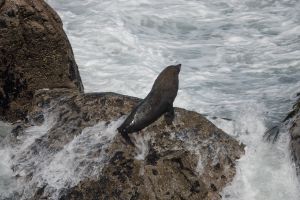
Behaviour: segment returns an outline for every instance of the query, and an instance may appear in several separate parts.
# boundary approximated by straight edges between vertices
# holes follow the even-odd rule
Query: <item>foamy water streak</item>
[[[299,185],[295,171],[291,161],[288,147],[289,137],[287,133],[281,133],[282,135],[277,144],[275,145],[262,141],[262,136],[265,130],[265,126],[263,122],[263,105],[250,105],[241,107],[240,113],[236,117],[237,121],[234,123],[234,127],[230,124],[219,125],[230,134],[233,130],[235,135],[246,145],[246,153],[239,161],[237,165],[237,174],[234,179],[233,183],[227,186],[222,193],[223,199],[230,200],[246,200],[251,199],[260,200],[273,199],[271,200],[291,199],[299,199]]]
[[[47,121],[40,126],[33,126],[26,129],[23,134],[12,135],[13,133],[8,132],[7,136],[1,141],[0,152],[0,156],[1,178],[3,182],[4,187],[0,189],[0,197],[4,199],[26,199],[32,193],[31,189],[28,189],[29,184],[31,187],[33,182],[25,184],[24,180],[32,175],[34,179],[35,178],[33,173],[39,170],[39,167],[43,166],[44,162],[44,158],[42,152],[37,155],[37,147],[36,143],[38,139],[42,138],[47,133],[54,123],[55,119],[54,116],[47,117]],[[25,192],[22,197],[18,196],[25,190]],[[29,190],[29,195],[26,190]]]
[[[0,149],[0,199],[4,199],[12,195],[11,192],[11,188],[15,186],[16,185],[15,180],[12,179],[13,173],[10,167],[10,162],[9,151],[8,153],[7,149]],[[1,141],[9,134],[12,128],[12,126],[11,125],[6,123],[0,122],[0,129]]]
[[[86,178],[97,178],[101,170],[106,162],[108,158],[105,153],[105,149],[107,149],[112,141],[117,132],[116,133],[116,129],[120,124],[124,120],[122,119],[116,122],[113,122],[106,127],[105,122],[101,122],[92,127],[88,127],[83,130],[81,134],[75,137],[71,142],[64,146],[63,150],[56,154],[49,164],[49,165],[41,174],[43,178],[49,186],[54,188],[58,191],[63,188],[69,188],[76,185],[82,180]]]
[[[112,122],[108,125],[104,122],[100,122],[92,127],[85,128],[80,135],[76,136],[59,151],[55,151],[48,149],[42,144],[44,140],[44,136],[47,135],[56,122],[54,114],[45,118],[45,122],[40,126],[33,126],[25,130],[24,134],[17,138],[17,142],[6,140],[0,150],[0,163],[1,171],[0,176],[2,179],[0,182],[0,196],[3,200],[4,198],[15,199],[26,199],[31,198],[35,191],[40,188],[44,188],[44,194],[46,194],[52,199],[58,199],[62,191],[75,185],[85,178],[97,178],[108,158],[104,150],[108,148],[117,132],[116,128],[120,125],[124,118]]]
[[[132,134],[135,140],[136,154],[135,159],[140,160],[144,160],[148,154],[149,153],[149,149],[150,135],[152,133],[146,133],[148,134],[140,135],[136,134]]]

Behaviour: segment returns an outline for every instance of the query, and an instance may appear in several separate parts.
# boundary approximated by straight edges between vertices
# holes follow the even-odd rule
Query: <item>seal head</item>
[[[159,75],[155,81],[150,92],[145,99],[140,102],[132,111],[123,123],[118,129],[121,134],[128,143],[134,145],[127,134],[139,131],[146,127],[155,121],[164,114],[165,119],[167,124],[171,124],[174,118],[174,112],[173,103],[177,95],[178,90],[179,82],[178,76],[181,68],[181,64],[166,67]]]

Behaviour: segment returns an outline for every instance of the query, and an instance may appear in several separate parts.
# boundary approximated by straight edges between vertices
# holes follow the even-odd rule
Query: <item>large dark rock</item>
[[[24,187],[29,187],[24,190],[32,194],[29,199],[49,199],[55,191],[47,181],[42,182],[43,188],[33,187],[38,184],[34,182],[42,172],[41,166],[51,166],[58,154],[66,149],[70,149],[70,144],[77,143],[75,154],[81,155],[85,148],[90,148],[75,170],[80,174],[80,170],[85,169],[83,179],[74,185],[70,184],[57,194],[56,198],[69,200],[82,199],[142,199],[178,199],[199,200],[203,199],[212,200],[222,199],[219,193],[225,185],[231,182],[236,171],[235,162],[244,153],[243,146],[234,139],[215,126],[205,118],[197,113],[178,108],[175,109],[176,118],[172,126],[168,126],[163,117],[139,133],[150,139],[144,141],[144,158],[137,158],[138,151],[142,151],[139,142],[135,148],[125,143],[120,135],[114,129],[111,134],[116,134],[110,139],[103,137],[97,141],[89,139],[80,140],[77,138],[84,138],[84,134],[93,134],[85,131],[85,128],[93,127],[103,121],[109,130],[110,125],[129,112],[140,100],[132,97],[111,93],[99,93],[83,94],[65,89],[55,89],[53,90],[39,90],[34,97],[33,109],[29,116],[30,124],[22,125],[9,139],[11,146],[20,145],[19,137],[26,138],[26,134],[31,134],[27,130],[33,125],[52,124],[45,133],[35,139],[35,142],[14,156],[12,163],[16,163],[14,171],[19,181],[23,180]],[[102,134],[103,128],[96,128],[95,134]],[[35,165],[28,168],[28,163],[34,161]],[[36,161],[46,162],[49,158],[50,163],[40,164]],[[56,120],[49,122],[49,115]],[[137,136],[138,141],[143,136]],[[70,152],[60,162],[67,158]],[[95,161],[101,157],[101,161]],[[79,146],[84,142],[84,146]]]
[[[0,0],[0,119],[3,120],[13,121],[24,118],[30,108],[30,104],[35,90],[45,88],[69,88],[83,92],[83,87],[75,60],[73,54],[71,46],[62,27],[62,23],[59,17],[54,10],[47,5],[43,0],[34,1],[30,0]]]

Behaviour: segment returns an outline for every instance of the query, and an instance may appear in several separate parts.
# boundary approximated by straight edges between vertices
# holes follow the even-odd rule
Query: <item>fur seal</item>
[[[174,118],[174,112],[173,103],[177,95],[178,90],[179,82],[178,76],[181,68],[181,64],[176,65],[172,65],[165,68],[159,75],[155,81],[150,92],[132,111],[123,123],[117,130],[122,136],[129,144],[134,145],[130,138],[128,134],[139,131],[146,127],[154,122],[164,114],[165,119],[167,124],[170,125]]]

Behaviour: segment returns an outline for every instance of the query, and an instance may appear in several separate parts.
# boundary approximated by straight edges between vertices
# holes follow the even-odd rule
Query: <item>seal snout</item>
[[[177,64],[179,65],[175,65],[173,66],[177,69],[178,73],[180,72],[181,68],[181,64]]]

